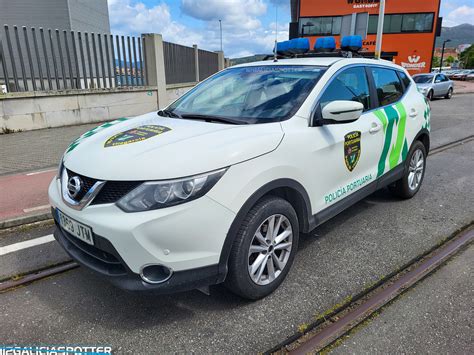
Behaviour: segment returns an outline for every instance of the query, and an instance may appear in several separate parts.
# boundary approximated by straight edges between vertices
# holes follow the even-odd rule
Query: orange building
[[[435,41],[441,27],[441,18],[438,19],[440,0],[386,0],[384,23],[384,32],[382,44],[382,58],[393,61],[404,67],[412,74],[431,71],[431,65]],[[376,33],[380,0],[291,0],[292,20],[290,24],[290,38],[301,37],[308,37],[312,47],[318,37],[334,36],[339,46],[342,29],[347,27],[347,20],[352,14],[367,13],[368,16],[360,16],[361,20],[368,24],[366,37],[363,42],[363,50],[368,57],[375,52]],[[352,24],[352,31],[365,27],[364,23],[354,20]],[[352,19],[358,16],[353,14]]]

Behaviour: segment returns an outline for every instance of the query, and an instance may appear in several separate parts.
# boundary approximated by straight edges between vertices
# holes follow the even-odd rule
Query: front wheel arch
[[[280,197],[286,200],[292,205],[296,212],[298,217],[299,227],[300,232],[308,232],[314,228],[311,205],[308,193],[300,183],[292,179],[277,179],[266,184],[261,187],[247,199],[237,214],[232,223],[226,236],[221,252],[219,263],[219,270],[218,283],[223,282],[226,277],[228,269],[228,261],[233,243],[239,229],[244,219],[253,206],[264,197],[271,195]]]

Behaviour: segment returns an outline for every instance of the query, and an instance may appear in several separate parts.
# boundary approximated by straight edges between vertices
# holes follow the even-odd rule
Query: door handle
[[[379,131],[382,127],[382,125],[378,123],[374,122],[373,121],[371,128],[369,129],[369,133],[373,134]]]
[[[417,116],[418,114],[417,110],[415,109],[411,109],[410,114],[409,112],[409,116],[413,118]]]

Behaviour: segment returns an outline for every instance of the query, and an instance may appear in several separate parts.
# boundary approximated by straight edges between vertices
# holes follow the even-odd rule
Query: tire
[[[390,191],[395,195],[401,198],[406,199],[412,198],[419,190],[422,184],[424,178],[426,167],[426,149],[422,142],[418,141],[415,141],[411,148],[406,161],[404,174],[402,178],[389,186]],[[415,166],[420,169],[419,162],[417,165],[418,158],[422,158],[421,170],[416,171]]]
[[[427,95],[427,99],[430,101],[432,101],[433,97],[433,90],[430,90]]]
[[[446,99],[451,99],[453,93],[453,89],[451,88],[450,87],[446,95],[445,96]]]
[[[287,201],[281,198],[273,196],[266,196],[256,203],[248,213],[237,234],[233,244],[228,263],[228,273],[224,285],[232,292],[244,298],[255,300],[265,297],[278,288],[288,273],[298,249],[299,229],[298,217],[292,205]],[[266,242],[271,238],[267,234],[269,224],[277,226],[280,221],[280,227],[272,239],[279,236],[280,241],[275,239],[273,243]],[[251,277],[252,265],[256,271]],[[273,279],[272,276],[270,262],[273,267]],[[260,232],[258,237],[256,231]],[[250,251],[251,245],[253,252]],[[258,260],[263,261],[259,264]]]

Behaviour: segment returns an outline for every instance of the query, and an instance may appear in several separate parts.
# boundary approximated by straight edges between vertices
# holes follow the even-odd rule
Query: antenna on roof
[[[279,61],[277,59],[277,46],[278,28],[278,6],[276,2],[275,4],[275,34],[274,51],[274,57],[273,61],[275,62]]]

